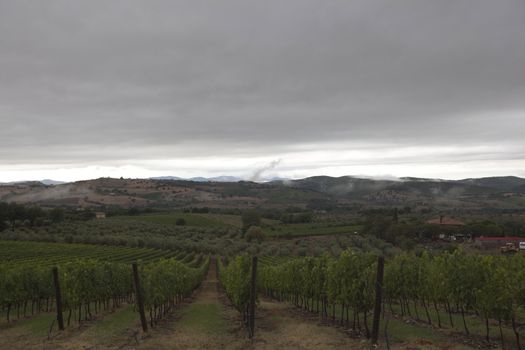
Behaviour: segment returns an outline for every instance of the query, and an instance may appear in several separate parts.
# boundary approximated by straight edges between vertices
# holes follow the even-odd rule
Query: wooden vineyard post
[[[372,336],[372,343],[377,345],[378,340],[379,326],[381,310],[382,296],[383,281],[384,269],[384,257],[379,255],[378,260],[376,280],[375,302],[373,319]]]
[[[256,289],[257,264],[257,256],[252,257],[252,264],[251,287],[250,291],[249,318],[249,337],[253,339],[255,328],[255,307],[257,290]]]
[[[142,328],[144,332],[147,332],[148,328],[144,309],[144,303],[143,301],[139,278],[137,263],[133,263],[132,265],[134,285],[135,287],[136,299],[136,303],[139,311]]]
[[[58,269],[57,267],[53,267],[52,271],[53,275],[53,279],[55,288],[56,308],[57,315],[57,319],[59,330],[64,330],[64,326],[62,308],[62,303],[61,292],[58,273]]]

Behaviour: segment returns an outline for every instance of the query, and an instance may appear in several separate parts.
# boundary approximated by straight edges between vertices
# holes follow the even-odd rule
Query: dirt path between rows
[[[155,350],[172,349],[248,349],[252,350],[291,349],[364,349],[361,341],[352,339],[338,329],[332,327],[319,325],[314,321],[302,318],[291,306],[266,299],[261,299],[257,308],[255,336],[253,340],[248,339],[246,330],[242,326],[239,312],[234,310],[217,280],[215,261],[212,260],[208,274],[201,287],[194,297],[192,303],[187,306],[163,328],[153,330],[150,339],[145,339],[141,345],[134,348]]]
[[[217,276],[215,259],[212,258],[207,276],[195,294],[190,303],[177,312],[163,325],[153,328],[147,338],[138,346],[131,348],[145,350],[150,349],[154,350],[173,349],[246,349],[246,339],[238,334],[239,328],[235,321],[236,316],[235,312],[221,301]]]
[[[256,335],[254,339],[253,349],[262,349],[266,350],[273,349],[366,349],[368,344],[351,338],[339,329],[329,326],[319,324],[316,319],[302,317],[293,306],[283,303],[276,302],[269,299],[262,298],[257,309],[256,328]]]

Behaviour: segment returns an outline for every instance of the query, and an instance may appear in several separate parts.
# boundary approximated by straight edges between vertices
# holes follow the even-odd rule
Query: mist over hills
[[[410,206],[414,208],[473,209],[483,209],[520,210],[525,209],[525,179],[513,176],[493,177],[456,180],[424,179],[417,178],[379,179],[345,176],[339,177],[317,176],[294,180],[280,179],[264,182],[245,181],[234,177],[221,176],[212,178],[203,178],[181,179],[177,177],[163,177],[152,179],[128,179],[104,178],[60,184],[54,181],[41,182],[37,181],[3,184],[0,188],[0,201],[31,203],[47,206],[95,207],[136,207],[152,206],[177,208],[194,207],[227,208],[285,208],[290,206],[312,210],[321,210],[392,206]]]

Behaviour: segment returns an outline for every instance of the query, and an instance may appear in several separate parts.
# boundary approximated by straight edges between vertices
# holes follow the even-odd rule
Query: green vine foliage
[[[132,283],[129,265],[106,262],[89,259],[80,259],[71,262],[65,263],[58,266],[64,310],[70,310],[67,319],[70,324],[71,311],[76,309],[78,318],[88,318],[101,309],[107,309],[112,303],[112,307],[117,307],[125,300],[132,297]],[[16,309],[16,317],[44,310],[48,311],[53,307],[55,294],[51,268],[36,266],[30,262],[14,267],[10,264],[0,265],[0,307],[4,310],[8,321],[12,318],[12,310]]]
[[[383,296],[388,312],[428,322],[430,324],[437,322],[437,327],[442,327],[447,320],[442,319],[442,313],[448,314],[450,324],[454,327],[452,315],[461,315],[462,325],[466,334],[470,334],[467,316],[482,317],[487,325],[487,339],[489,339],[489,319],[512,327],[519,343],[519,328],[523,321],[518,319],[525,311],[525,256],[517,255],[512,257],[469,254],[461,250],[450,253],[441,253],[433,255],[426,253],[417,256],[411,253],[402,253],[386,262],[383,284]],[[346,250],[337,257],[327,256],[292,259],[282,263],[264,265],[259,269],[258,280],[259,289],[270,297],[293,303],[307,310],[318,313],[325,317],[331,316],[349,324],[349,310],[353,312],[353,328],[364,326],[366,333],[369,335],[367,317],[373,308],[374,304],[377,257],[370,254]],[[364,322],[360,323],[360,314]]]
[[[58,265],[63,307],[67,324],[71,323],[73,311],[79,322],[83,319],[89,319],[95,314],[103,310],[120,307],[124,303],[134,303],[134,289],[130,265],[93,259],[80,259]],[[150,308],[150,314],[155,321],[166,313],[173,305],[198,287],[208,269],[210,259],[201,255],[195,261],[196,267],[190,267],[173,258],[160,260],[145,264],[140,264],[140,279],[146,307]],[[54,310],[55,304],[55,291],[51,268],[38,266],[31,262],[15,266],[8,264],[0,264],[0,309],[4,311],[8,321],[37,312]]]
[[[336,258],[326,255],[319,257],[308,257],[290,260],[277,265],[263,266],[260,270],[258,278],[258,284],[263,292],[270,297],[291,302],[310,311],[320,313],[326,317],[331,312],[334,319],[337,306],[343,315],[350,307],[357,313],[362,313],[365,319],[374,306],[375,277],[376,265],[376,257],[370,254],[356,252],[348,249]]]
[[[201,265],[195,268],[187,265],[175,259],[163,259],[159,261],[142,266],[140,270],[140,279],[145,308],[149,309],[150,319],[152,325],[185,297],[189,296],[200,284],[208,270],[210,260],[209,257],[204,258],[200,257]]]
[[[251,257],[247,254],[236,256],[226,267],[221,259],[218,259],[217,266],[219,275],[219,279],[234,307],[244,316],[244,320],[246,321],[250,296],[251,262]]]

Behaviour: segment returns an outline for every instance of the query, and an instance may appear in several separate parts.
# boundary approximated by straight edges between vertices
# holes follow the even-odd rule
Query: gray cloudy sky
[[[142,177],[164,175],[192,176],[229,175],[249,176],[265,168],[263,176],[299,177],[318,174],[336,175],[413,176],[452,178],[504,175],[525,176],[525,2],[521,0],[443,0],[421,1],[390,0],[192,1],[42,1],[0,0],[0,181],[46,178],[69,180],[105,176]]]

